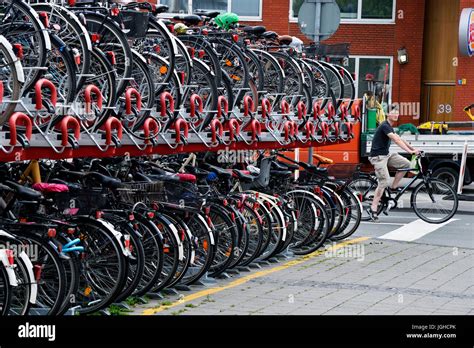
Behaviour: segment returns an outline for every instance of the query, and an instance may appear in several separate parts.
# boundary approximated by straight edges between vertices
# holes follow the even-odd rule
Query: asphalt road
[[[401,211],[391,211],[389,216],[381,215],[379,223],[367,222],[362,222],[358,230],[355,234],[356,237],[364,236],[373,238],[404,241],[432,245],[448,246],[464,248],[474,249],[474,206],[474,202],[469,202],[473,210],[460,212],[448,223],[444,225],[431,225],[421,222],[415,214],[407,210]],[[427,233],[417,238],[423,231],[424,228]],[[401,231],[401,233],[396,233],[396,231]]]

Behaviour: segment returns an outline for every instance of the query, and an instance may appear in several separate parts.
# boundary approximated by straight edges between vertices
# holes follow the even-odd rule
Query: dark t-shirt
[[[388,122],[389,121],[384,121],[377,129],[375,133],[373,138],[371,151],[369,156],[372,157],[383,155],[384,156],[389,154],[389,150],[391,143],[391,141],[387,134],[394,133],[394,129],[392,127]]]

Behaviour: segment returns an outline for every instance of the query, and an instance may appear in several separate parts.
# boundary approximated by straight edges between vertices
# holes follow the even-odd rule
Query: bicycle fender
[[[208,224],[206,220],[201,214],[197,214],[197,216],[201,221],[207,229],[210,237],[211,245],[215,245],[214,236],[212,232],[212,230]]]
[[[25,264],[27,268],[28,274],[28,276],[30,280],[30,287],[31,291],[30,296],[30,302],[31,304],[35,304],[37,299],[38,287],[33,271],[33,265],[30,259],[24,251],[22,251],[19,256]]]
[[[18,285],[18,281],[15,274],[13,267],[9,264],[8,257],[6,253],[6,249],[0,249],[0,260],[4,267],[7,273],[8,279],[9,284],[13,287],[19,286]]]

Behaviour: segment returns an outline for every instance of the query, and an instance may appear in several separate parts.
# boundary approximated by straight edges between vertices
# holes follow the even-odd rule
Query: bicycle
[[[418,168],[402,169],[397,171],[416,172],[416,175],[401,190],[397,191],[394,197],[392,192],[386,187],[377,210],[377,214],[383,213],[388,216],[389,211],[398,207],[400,198],[411,188],[413,188],[410,200],[410,206],[418,217],[427,223],[440,224],[449,220],[456,214],[458,206],[458,196],[454,189],[446,183],[440,180],[431,178],[432,170],[425,170],[420,160],[425,157],[423,152],[416,159]],[[372,174],[355,173],[355,179],[351,182],[350,187],[359,193],[359,197],[363,206],[363,213],[371,206],[375,191],[378,185],[378,179]],[[362,217],[362,221],[369,221],[370,218],[366,212]],[[442,203],[452,203],[447,208],[439,207]],[[419,179],[420,183],[416,184]]]

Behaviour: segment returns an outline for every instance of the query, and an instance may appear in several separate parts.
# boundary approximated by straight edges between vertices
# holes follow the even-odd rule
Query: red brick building
[[[458,31],[460,14],[463,8],[474,8],[474,0],[336,0],[341,9],[341,24],[335,35],[323,43],[350,43],[350,58],[348,62],[349,69],[357,76],[357,90],[359,98],[367,89],[366,74],[373,74],[376,80],[383,81],[388,63],[388,102],[408,104],[402,122],[416,123],[427,120],[462,121],[469,120],[462,110],[465,106],[474,103],[474,57],[461,57],[458,48]],[[169,4],[173,12],[190,12],[194,9],[201,8],[236,12],[244,22],[251,25],[264,25],[270,30],[299,37],[307,41],[300,32],[296,17],[302,0],[158,0],[158,2]],[[409,63],[402,65],[398,63],[398,49],[406,48]]]

